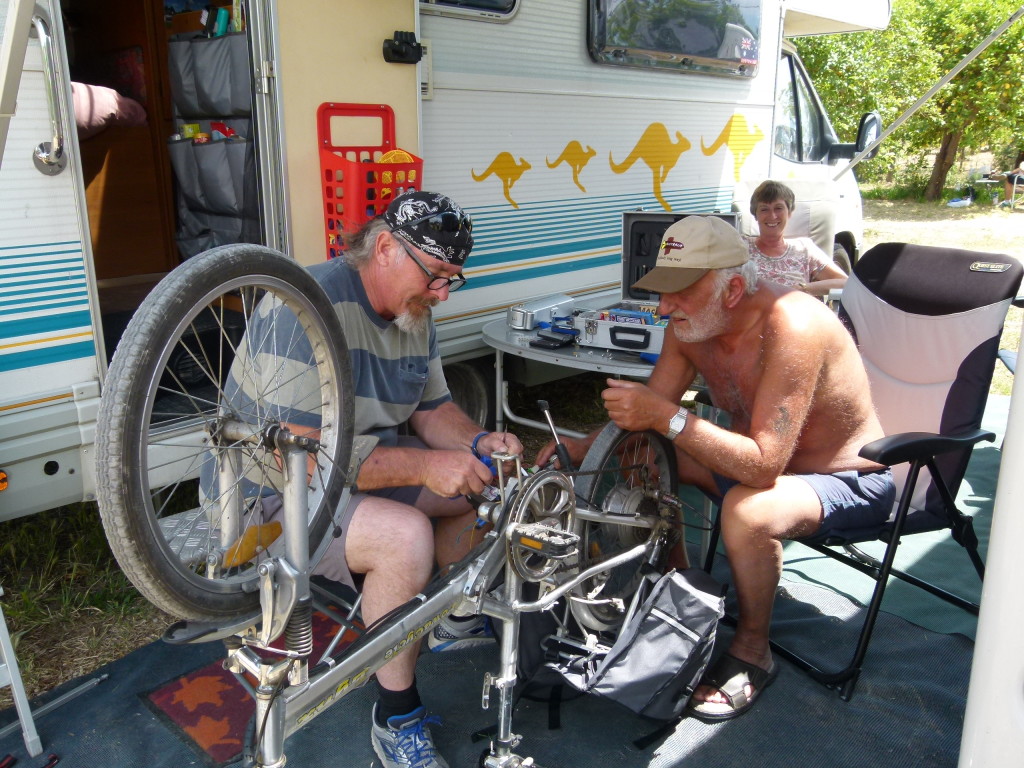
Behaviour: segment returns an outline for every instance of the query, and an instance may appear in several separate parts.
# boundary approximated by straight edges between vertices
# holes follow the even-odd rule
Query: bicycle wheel
[[[115,558],[135,586],[159,608],[182,619],[226,622],[258,609],[258,564],[285,551],[279,516],[284,484],[280,453],[265,436],[283,423],[295,434],[319,439],[319,446],[308,462],[307,487],[309,557],[322,553],[335,511],[348,497],[345,475],[352,449],[353,411],[352,375],[346,342],[335,311],[315,280],[293,260],[259,245],[230,245],[194,257],[170,273],[143,302],[124,333],[108,372],[97,420],[97,488],[102,521]]]
[[[575,486],[577,499],[610,513],[662,516],[678,514],[660,501],[662,494],[676,494],[677,468],[674,449],[664,437],[653,432],[634,433],[621,430],[610,422],[598,436],[584,458]],[[617,567],[584,582],[570,602],[573,615],[584,628],[599,632],[611,631],[618,628],[643,577],[641,559]],[[650,528],[626,524],[602,523],[577,519],[575,531],[581,538],[580,571],[645,542],[651,534]],[[667,545],[662,552],[663,560],[669,554]]]

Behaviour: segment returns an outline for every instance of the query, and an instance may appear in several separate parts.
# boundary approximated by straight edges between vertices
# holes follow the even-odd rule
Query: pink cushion
[[[110,125],[135,126],[145,125],[147,121],[146,112],[142,105],[130,98],[123,96],[111,88],[72,82],[73,107],[80,139],[86,139],[98,133]]]

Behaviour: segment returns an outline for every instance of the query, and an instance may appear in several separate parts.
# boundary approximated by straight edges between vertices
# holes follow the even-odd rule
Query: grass
[[[1019,349],[1022,324],[1024,320],[1024,309],[1011,307],[1008,313],[1000,343],[1000,348],[1015,351]],[[1013,384],[1014,377],[1002,363],[997,363],[990,389],[990,394],[1010,396]]]
[[[0,585],[4,587],[3,608],[27,691],[31,697],[92,669],[108,660],[112,649],[120,655],[157,636],[166,619],[136,592],[113,559],[94,503],[81,503],[10,521],[0,523]],[[13,703],[9,687],[0,688],[0,709]]]
[[[920,185],[895,186],[875,185],[864,185],[861,189],[863,199],[874,200],[901,201],[911,201],[924,202],[925,185],[921,183]],[[950,198],[957,196],[950,194]]]
[[[10,620],[32,622],[55,616],[72,616],[79,611],[96,610],[115,613],[130,610],[135,601],[134,589],[120,571],[109,550],[95,504],[81,503],[5,523],[3,547],[0,551],[0,582],[4,583],[7,596],[4,609]]]

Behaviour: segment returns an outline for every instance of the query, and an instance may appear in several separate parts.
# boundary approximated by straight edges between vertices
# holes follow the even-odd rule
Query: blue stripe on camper
[[[496,253],[473,254],[467,264],[471,269],[504,265],[515,267],[515,262],[523,262],[548,259],[561,256],[568,257],[575,252],[582,258],[588,252],[618,247],[620,238],[613,236],[577,240],[570,244],[547,244]],[[562,264],[569,265],[574,263],[567,258]],[[619,260],[619,256],[616,252],[614,260]],[[569,271],[567,265],[560,268]],[[523,268],[530,267],[526,263]]]
[[[622,212],[630,210],[665,212],[660,203],[651,196],[627,194],[571,199],[562,199],[523,204],[516,211],[502,205],[467,208],[473,217],[476,246],[468,264],[469,269],[507,265],[523,261],[567,256],[621,246]],[[731,205],[731,191],[716,186],[664,194],[675,212],[706,213],[730,209]],[[488,278],[474,278],[475,283]],[[572,266],[560,271],[572,271]]]
[[[48,261],[58,261],[70,256],[77,257],[78,262],[83,260],[82,240],[49,243],[23,244],[8,246],[0,246],[0,266],[16,260],[30,261],[35,260],[44,263]]]
[[[44,310],[66,309],[72,307],[88,308],[87,295],[83,290],[81,298],[71,298],[56,300],[52,297],[39,298],[36,302],[37,306],[26,306],[27,299],[22,299],[16,307],[0,309],[0,316],[11,315]],[[5,307],[10,305],[11,299],[4,297]]]
[[[0,321],[0,341],[29,336],[47,336],[0,355],[0,371],[24,370],[37,366],[92,357],[96,356],[96,345],[91,338],[83,339],[82,333],[73,339],[51,338],[72,329],[91,328],[85,263],[81,240],[0,246],[0,284],[4,289],[0,295],[0,317],[13,318]]]
[[[43,243],[32,245],[26,244],[22,244],[10,246],[0,246],[0,259],[5,251],[28,251],[32,248],[54,248],[64,246],[76,246],[79,251],[81,250],[81,240],[76,240],[72,241],[61,241],[50,243]]]
[[[0,355],[0,372],[24,369],[52,363],[56,363],[95,356],[96,352],[94,343],[90,340],[68,344],[24,351],[6,355]]]
[[[89,311],[79,311],[52,315],[44,315],[12,321],[0,321],[0,338],[10,338],[69,330],[75,328],[92,326]]]
[[[566,274],[577,271],[622,263],[618,253],[600,257],[536,266],[526,265],[519,269],[511,269],[484,275],[472,275],[468,281],[465,289],[481,288],[510,282],[514,280],[522,280],[561,274]]]

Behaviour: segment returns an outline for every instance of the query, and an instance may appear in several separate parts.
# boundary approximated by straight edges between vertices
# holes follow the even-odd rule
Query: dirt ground
[[[1024,261],[1024,210],[1012,211],[985,203],[963,208],[953,208],[933,203],[920,203],[908,201],[864,200],[865,229],[864,234],[865,248],[884,242],[907,242],[928,245],[937,245],[1008,254]]]
[[[170,620],[153,609],[137,615],[131,620],[112,623],[112,617],[95,614],[78,616],[73,625],[37,628],[19,638],[18,651],[29,695],[34,696],[76,677],[88,674],[97,668],[157,638]],[[1006,253],[1024,261],[1024,211],[1013,212],[986,204],[962,208],[904,201],[886,201],[866,200],[864,204],[865,220],[865,249],[879,243],[893,241],[959,247],[972,250]],[[1021,311],[1017,309],[1006,326],[1012,337],[1002,345],[1015,347],[1020,331]],[[10,688],[0,688],[0,709],[11,705]],[[997,368],[997,374],[1009,381],[1007,374]]]

